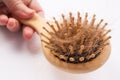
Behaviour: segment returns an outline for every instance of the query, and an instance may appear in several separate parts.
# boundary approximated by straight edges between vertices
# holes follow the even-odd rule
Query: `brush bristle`
[[[88,18],[88,13],[85,14],[84,20],[83,21],[80,15],[80,12],[78,12],[77,17],[77,19],[74,19],[73,15],[72,17],[72,13],[69,13],[69,17],[70,18],[66,19],[63,13],[62,16],[63,21],[64,22],[60,23],[54,18],[53,18],[57,27],[57,31],[53,25],[47,22],[47,23],[51,28],[54,32],[49,32],[44,26],[44,30],[50,34],[51,36],[51,38],[49,38],[43,34],[42,35],[50,41],[48,42],[41,40],[48,45],[45,46],[50,49],[52,54],[56,57],[62,61],[69,63],[75,63],[73,64],[84,63],[90,61],[94,59],[101,54],[101,52],[104,48],[105,46],[109,45],[108,40],[112,37],[106,35],[112,30],[105,30],[105,28],[107,25],[107,23],[105,23],[102,27],[101,22],[102,24],[103,20],[102,18],[98,24],[95,24],[96,17],[95,19],[96,14],[95,16],[94,14],[90,22],[88,22],[87,16]]]

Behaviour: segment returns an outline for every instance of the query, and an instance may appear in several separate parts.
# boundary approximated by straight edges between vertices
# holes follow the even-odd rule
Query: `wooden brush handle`
[[[19,18],[19,21],[26,25],[30,26],[34,29],[35,29],[37,33],[38,31],[38,34],[43,32],[43,25],[45,27],[49,26],[45,23],[48,22],[46,19],[40,16],[36,13],[35,13],[33,17],[30,19],[25,19],[27,20],[23,19],[25,20]]]

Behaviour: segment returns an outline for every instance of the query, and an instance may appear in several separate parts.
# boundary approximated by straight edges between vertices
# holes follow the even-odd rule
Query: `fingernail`
[[[14,22],[9,22],[8,26],[12,28],[13,27],[15,26],[15,22],[13,21]]]
[[[8,17],[4,15],[0,15],[0,25],[6,25],[8,21]]]
[[[28,27],[25,27],[23,30],[23,35],[25,39],[30,39],[32,37],[33,33],[34,33],[32,29]]]

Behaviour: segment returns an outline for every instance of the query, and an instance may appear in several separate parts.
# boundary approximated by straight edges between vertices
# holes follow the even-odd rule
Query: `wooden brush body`
[[[76,20],[72,15],[72,13],[69,14],[69,18],[66,19],[64,15],[62,13],[62,16],[63,22],[58,22],[54,17],[54,22],[49,21],[43,18],[42,18],[36,14],[35,15],[32,19],[28,20],[22,20],[20,19],[21,22],[27,25],[31,26],[37,31],[41,38],[42,43],[42,47],[45,55],[49,62],[56,66],[57,67],[65,71],[75,73],[84,73],[92,71],[97,69],[105,63],[109,56],[111,51],[110,43],[109,40],[111,37],[106,35],[112,30],[105,30],[106,25],[107,27],[107,23],[106,23],[103,25],[100,24],[104,21],[103,20],[102,18],[98,24],[94,24],[96,19],[94,14],[90,22],[87,18],[88,17],[88,13],[85,14],[85,17],[81,17],[79,12],[78,11],[77,18]]]

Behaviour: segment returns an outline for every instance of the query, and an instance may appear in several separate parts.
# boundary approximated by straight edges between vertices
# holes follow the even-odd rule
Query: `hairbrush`
[[[31,26],[33,28],[34,28],[41,38],[42,43],[42,47],[47,60],[55,66],[65,71],[73,73],[84,73],[93,71],[97,69],[105,63],[109,56],[111,51],[111,49],[109,39],[112,37],[107,35],[111,30],[106,30],[105,28],[107,25],[107,23],[101,24],[103,21],[103,19],[100,20],[97,24],[95,23],[96,17],[94,14],[92,18],[89,22],[87,18],[88,16],[88,12],[87,14],[86,12],[84,17],[81,17],[80,12],[77,13],[77,17],[75,18],[70,11],[68,19],[67,17],[66,19],[63,13],[62,16],[62,21],[60,22],[55,19],[57,18],[52,18],[54,19],[53,23],[52,21],[45,20],[47,19],[41,17],[37,14],[34,15],[33,18],[26,20],[19,19],[24,24]]]

